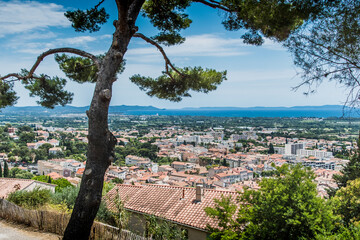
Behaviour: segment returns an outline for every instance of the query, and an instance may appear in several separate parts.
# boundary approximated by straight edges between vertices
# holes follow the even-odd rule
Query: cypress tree
[[[3,176],[5,177],[9,177],[9,170],[8,165],[6,161],[4,161],[4,169]]]
[[[272,143],[270,143],[268,153],[270,154],[274,154],[275,152],[274,147]]]
[[[50,176],[49,175],[47,183],[50,183],[51,185],[52,180]]]
[[[0,165],[0,177],[2,177],[2,171],[1,162]]]

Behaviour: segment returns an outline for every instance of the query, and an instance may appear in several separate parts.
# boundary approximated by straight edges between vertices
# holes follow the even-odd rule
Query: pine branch
[[[167,56],[164,50],[158,43],[151,39],[140,33],[136,33],[132,36],[135,37],[141,38],[144,40],[149,43],[158,48],[158,49],[161,53],[162,54],[165,61],[165,65],[166,73],[171,77],[172,77],[168,69],[168,67],[169,67],[175,71],[177,73],[182,76],[184,75],[177,69],[173,65]]]
[[[228,8],[220,4],[222,3],[211,0],[207,1],[203,0],[193,0],[193,2],[196,2],[201,3],[215,9],[219,9],[223,10],[227,12],[234,12],[232,11]]]
[[[96,9],[106,0],[102,0],[94,7]]]
[[[95,56],[87,52],[78,49],[72,48],[57,48],[55,49],[51,49],[45,52],[38,56],[37,60],[32,67],[29,72],[27,76],[22,76],[19,74],[15,73],[11,73],[6,75],[2,77],[0,77],[0,80],[6,80],[7,78],[14,77],[20,80],[24,80],[26,79],[33,78],[37,79],[38,78],[33,76],[35,71],[40,64],[46,56],[47,56],[58,53],[70,53],[74,54],[91,59],[98,68],[99,70],[100,66],[100,62],[99,59]]]

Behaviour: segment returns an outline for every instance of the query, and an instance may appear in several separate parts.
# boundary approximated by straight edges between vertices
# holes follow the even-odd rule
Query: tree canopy
[[[347,186],[349,181],[356,180],[354,179],[360,178],[360,147],[359,149],[360,143],[360,133],[359,136],[357,143],[357,148],[355,154],[351,156],[350,161],[346,164],[342,170],[340,170],[341,174],[337,174],[333,176],[333,178],[337,184],[337,188],[333,189],[333,188],[328,189],[328,193],[330,197],[334,196],[338,189],[340,189]]]
[[[351,223],[355,223],[360,221],[360,178],[356,179],[348,182],[348,185],[339,189],[331,200],[335,213],[341,216],[341,220],[347,228]]]
[[[333,81],[348,88],[349,94],[345,104],[355,107],[359,104],[360,91],[359,77],[360,75],[360,67],[359,63],[360,55],[360,2],[355,0],[344,0],[339,2],[331,8],[327,8],[321,16],[314,21],[301,27],[287,40],[286,45],[293,54],[294,62],[300,69],[299,75],[301,76],[303,81],[295,89],[304,86],[308,87],[304,94],[315,92],[314,86],[318,86],[323,80]]]
[[[259,182],[260,190],[245,189],[240,195],[236,202],[230,200],[225,198],[216,201],[216,207],[206,209],[209,216],[219,220],[219,228],[208,228],[213,233],[210,235],[211,239],[314,239],[316,235],[326,231],[331,231],[334,227],[333,223],[335,219],[329,205],[325,203],[325,200],[317,196],[316,184],[313,181],[315,177],[312,171],[299,165],[291,167],[286,164],[277,168],[276,174],[270,178],[264,178]]]

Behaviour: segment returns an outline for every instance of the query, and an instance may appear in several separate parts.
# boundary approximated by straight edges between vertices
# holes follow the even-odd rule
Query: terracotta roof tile
[[[214,206],[214,198],[220,199],[222,195],[227,196],[233,196],[234,199],[238,194],[235,192],[223,191],[207,189],[204,189],[204,196],[201,202],[195,202],[196,192],[196,188],[191,188],[177,187],[173,186],[155,185],[137,186],[120,184],[108,193],[108,199],[113,199],[117,192],[125,203],[124,204],[126,209],[146,214],[150,214],[176,222],[180,224],[204,230],[206,230],[207,223],[208,224],[215,226],[217,225],[215,221],[206,215],[204,208],[211,206]],[[114,209],[114,203],[110,200],[108,201],[109,207]],[[184,192],[184,199],[182,197]]]
[[[26,188],[33,183],[36,182],[47,185],[56,187],[54,186],[56,185],[40,182],[30,179],[26,179],[8,178],[0,178],[0,198],[5,198],[11,193],[18,190],[22,190]]]

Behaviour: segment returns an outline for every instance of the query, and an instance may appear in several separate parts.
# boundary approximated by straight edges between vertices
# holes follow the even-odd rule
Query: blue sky
[[[192,93],[192,98],[185,98],[180,104],[149,97],[128,80],[134,74],[156,77],[160,74],[164,67],[164,61],[159,52],[152,46],[139,39],[133,39],[125,56],[127,62],[125,72],[118,77],[118,81],[114,83],[112,105],[151,105],[164,108],[198,107],[205,106],[235,106],[240,107],[263,106],[290,106],[343,104],[346,98],[346,89],[334,83],[324,83],[318,87],[316,93],[309,96],[301,94],[308,89],[303,88],[295,92],[290,89],[300,83],[300,78],[296,75],[297,70],[293,65],[290,54],[278,44],[267,40],[263,46],[259,47],[244,45],[240,37],[242,32],[227,32],[221,24],[222,17],[221,12],[198,4],[193,4],[187,11],[193,22],[189,29],[182,32],[187,39],[182,45],[165,48],[170,59],[177,67],[198,66],[228,71],[227,80],[220,85],[217,90],[207,94],[199,93]],[[76,33],[71,27],[63,13],[67,10],[90,7],[98,2],[92,0],[86,1],[82,0],[72,1],[68,0],[50,1],[0,1],[0,76],[12,72],[19,72],[21,68],[30,68],[39,54],[51,48],[64,47],[76,47],[95,54],[104,53],[110,45],[113,29],[112,22],[115,18],[115,12],[110,11],[115,8],[114,0],[106,0],[104,4],[111,16],[108,23],[97,33]],[[72,105],[77,106],[89,106],[94,88],[93,84],[79,84],[69,81],[66,88],[75,93]],[[37,73],[44,73],[51,75],[64,76],[56,64],[52,57],[48,57],[38,68]],[[36,105],[36,98],[29,97],[27,92],[18,83],[15,87],[20,97],[17,106],[25,106]],[[148,20],[140,17],[137,22],[140,32],[148,36],[156,35],[156,29],[152,27]]]

